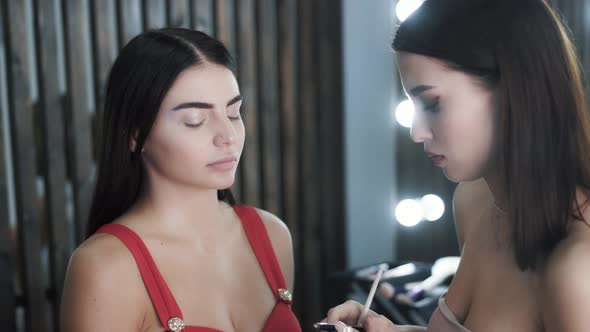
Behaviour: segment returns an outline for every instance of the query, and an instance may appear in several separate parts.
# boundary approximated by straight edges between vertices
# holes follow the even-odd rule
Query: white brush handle
[[[374,281],[373,282],[368,296],[360,316],[358,320],[357,325],[361,326],[365,319],[367,315],[371,305],[373,299],[379,282],[382,276],[385,269],[384,266],[381,266]]]

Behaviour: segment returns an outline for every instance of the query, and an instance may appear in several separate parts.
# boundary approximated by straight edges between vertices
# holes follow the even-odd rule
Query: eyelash
[[[241,119],[241,105],[232,105],[232,107],[237,107],[237,116],[229,116],[228,114],[228,118],[233,121],[236,121]]]
[[[201,122],[196,124],[186,123],[185,124],[186,127],[193,128],[197,128],[201,126],[204,122],[204,121]]]
[[[205,122],[203,121],[201,122],[196,124],[186,123],[185,124],[186,127],[193,128],[193,129],[196,128],[200,127]],[[239,115],[234,117],[228,116],[228,118],[232,121],[236,121],[241,120],[241,115]]]
[[[424,106],[424,110],[431,113],[437,113],[439,110],[439,99],[437,98],[436,100]]]

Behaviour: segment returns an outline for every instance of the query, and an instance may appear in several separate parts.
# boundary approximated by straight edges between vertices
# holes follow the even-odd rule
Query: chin
[[[462,181],[460,178],[457,178],[449,174],[448,172],[444,171],[443,172],[443,173],[447,179],[454,183],[458,183]]]
[[[454,183],[467,182],[476,180],[482,177],[480,176],[482,175],[477,175],[477,176],[464,173],[460,172],[455,171],[457,170],[447,169],[443,169],[443,173],[447,179]]]
[[[232,185],[228,185],[230,186],[220,186],[215,189],[220,191],[222,190],[231,189],[232,187]]]
[[[232,176],[231,179],[217,179],[210,184],[210,187],[218,190],[222,190],[231,188],[235,182],[235,177]]]

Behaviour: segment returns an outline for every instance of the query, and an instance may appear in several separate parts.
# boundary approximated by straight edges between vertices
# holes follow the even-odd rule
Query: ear
[[[139,130],[135,129],[130,139],[129,146],[129,148],[132,153],[136,152],[137,145],[137,141],[138,131]]]

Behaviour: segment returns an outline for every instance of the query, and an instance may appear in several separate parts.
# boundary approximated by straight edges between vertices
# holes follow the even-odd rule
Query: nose
[[[427,122],[419,113],[420,112],[416,111],[412,122],[412,126],[410,132],[411,139],[416,143],[421,143],[432,140],[432,132]]]
[[[214,136],[214,145],[219,147],[232,145],[236,142],[237,138],[237,134],[235,129],[231,121],[226,116],[224,119],[220,119],[216,128],[216,132]]]

